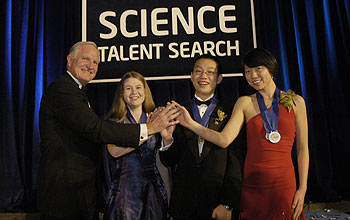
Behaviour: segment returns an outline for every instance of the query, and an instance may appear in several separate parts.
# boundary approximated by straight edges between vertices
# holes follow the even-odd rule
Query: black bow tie
[[[204,104],[208,106],[211,104],[211,99],[210,99],[206,101],[202,101],[196,98],[195,97],[195,101],[196,105],[200,106],[200,105]]]

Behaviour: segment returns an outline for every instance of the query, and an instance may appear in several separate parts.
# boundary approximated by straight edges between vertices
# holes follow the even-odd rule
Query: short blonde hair
[[[117,89],[113,99],[113,103],[106,117],[107,118],[115,118],[119,120],[117,121],[121,121],[125,118],[127,111],[127,106],[125,102],[123,97],[124,85],[125,80],[129,79],[130,78],[135,78],[141,81],[144,87],[145,91],[145,99],[142,105],[143,109],[144,112],[148,113],[152,112],[155,108],[155,104],[149,87],[144,77],[139,73],[135,71],[131,71],[124,74]]]

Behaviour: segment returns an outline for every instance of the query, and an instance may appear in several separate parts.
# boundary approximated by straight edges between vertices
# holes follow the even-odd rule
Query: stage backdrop
[[[255,0],[254,5],[257,42],[257,46],[269,49],[276,57],[279,63],[279,74],[276,81],[281,90],[291,89],[304,97],[307,105],[309,125],[310,168],[306,201],[318,202],[350,200],[350,189],[349,160],[350,150],[348,138],[350,134],[350,112],[349,91],[350,71],[349,65],[350,55],[350,0]],[[66,71],[66,57],[71,46],[82,39],[82,2],[69,0],[54,1],[34,0],[0,0],[0,38],[4,39],[0,45],[0,127],[0,212],[26,212],[35,211],[36,179],[40,155],[38,121],[38,114],[42,93],[47,86]],[[181,102],[188,100],[193,94],[193,89],[189,78],[176,80],[153,80],[149,82],[155,101],[160,105],[171,99]],[[180,6],[169,3],[169,7],[162,5],[155,7],[141,6],[136,8],[132,7],[119,11],[118,6],[107,10],[116,12],[116,17],[108,16],[105,18],[117,27],[117,36],[121,36],[119,22],[121,14],[128,10],[136,10],[138,15],[131,14],[126,17],[126,31],[143,33],[141,29],[129,26],[131,21],[140,18],[143,9],[147,10],[146,16],[152,16],[153,8],[168,8],[168,13],[158,12],[156,21],[167,20],[170,25],[159,24],[156,30],[163,31],[168,30],[170,35],[173,30],[170,26],[172,19],[166,17],[172,14],[172,9]],[[118,82],[88,84],[88,94],[92,107],[102,119],[110,106]],[[219,97],[226,102],[234,103],[237,96],[244,95],[244,77],[225,77],[218,89]],[[188,22],[188,8],[193,7],[194,20],[198,19],[198,11],[201,7],[188,2],[181,12]],[[191,70],[191,65],[186,63],[188,59],[184,59],[175,69],[185,68],[188,75]],[[198,41],[194,36],[185,34],[188,39],[169,40],[177,43]],[[234,16],[240,21],[236,10],[225,10],[225,17]],[[221,6],[212,5],[216,11],[205,11],[203,16],[217,14]],[[121,43],[117,42],[108,47],[115,45],[119,52],[119,45],[128,46],[135,44],[139,45],[148,43]],[[185,33],[184,23],[178,23],[178,33]],[[162,61],[158,60],[151,68],[156,70],[162,66]],[[129,61],[129,70],[133,69],[134,65],[143,60]],[[237,10],[239,3],[234,1],[226,1],[225,5],[237,5]],[[104,35],[110,33],[111,29],[102,25]],[[215,42],[228,40],[214,37],[210,41]],[[206,28],[216,27],[220,32],[220,26],[211,26],[205,21]],[[240,39],[240,54],[244,53]],[[123,62],[119,62],[115,66],[116,71]],[[237,40],[235,32],[230,41]],[[242,30],[238,25],[226,27],[237,27],[238,32]],[[146,32],[151,38],[152,29]],[[227,21],[226,25],[231,25],[233,21]],[[162,42],[151,40],[152,44]],[[163,49],[168,49],[165,42]],[[142,69],[135,69],[143,73]]]
[[[223,65],[223,72],[227,76],[241,76],[240,60],[243,52],[256,46],[254,18],[254,11],[252,0],[248,1],[229,0],[215,1],[206,0],[198,1],[176,0],[154,0],[150,1],[136,0],[108,0],[104,1],[94,0],[82,0],[82,41],[91,40],[97,44],[101,55],[101,61],[96,79],[104,79],[119,78],[131,68],[140,72],[149,79],[171,79],[188,78],[188,67],[192,62],[193,58],[204,53],[219,57]]]

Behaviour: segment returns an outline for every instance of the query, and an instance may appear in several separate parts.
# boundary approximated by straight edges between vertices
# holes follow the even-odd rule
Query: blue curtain
[[[36,188],[36,173],[38,168],[39,150],[39,145],[38,114],[40,101],[43,89],[43,78],[44,74],[43,67],[43,22],[44,8],[43,1],[6,1],[4,6],[2,15],[3,27],[1,35],[5,38],[2,42],[4,48],[1,63],[2,61],[1,88],[1,170],[0,176],[1,182],[0,209],[14,211],[29,207],[33,204],[34,189]]]
[[[350,0],[257,0],[255,4],[255,12],[258,47],[268,48],[277,58],[279,63],[278,87],[285,90],[291,89],[305,98],[308,112],[309,130],[310,165],[307,200],[315,202],[346,200],[350,200],[350,175],[348,175],[350,149],[347,139],[350,135],[349,126],[349,95],[350,69],[348,65],[350,58]],[[81,8],[80,1],[6,0],[0,3],[1,9],[0,22],[2,29],[1,34],[0,59],[2,72],[0,82],[1,119],[0,124],[0,212],[12,212],[35,211],[36,178],[39,161],[39,150],[38,112],[43,89],[65,71],[67,53],[71,45],[80,39],[80,18]],[[149,82],[157,104],[163,104],[172,98],[181,103],[189,99],[193,91],[189,80],[176,80],[172,81]],[[91,103],[98,114],[104,117],[111,103],[117,84],[89,84],[88,93]],[[226,78],[219,88],[219,95],[224,101],[233,103],[238,96],[251,92],[243,78]]]

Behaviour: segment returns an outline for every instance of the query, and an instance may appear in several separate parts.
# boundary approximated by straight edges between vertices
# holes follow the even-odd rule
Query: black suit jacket
[[[65,219],[93,219],[97,218],[96,201],[97,194],[96,183],[96,172],[98,164],[98,154],[100,143],[112,143],[122,146],[138,146],[140,130],[139,125],[126,125],[114,123],[110,121],[101,121],[90,107],[87,96],[78,86],[68,74],[66,73],[48,87],[42,97],[39,115],[39,122],[41,141],[41,146],[40,164],[38,176],[38,208],[42,214]]]
[[[160,151],[160,158],[163,164],[174,168],[172,187],[172,191],[170,199],[169,210],[171,216],[177,218],[187,218],[195,213],[202,220],[211,219],[212,211],[220,204],[224,204],[233,207],[235,211],[239,211],[240,196],[241,192],[243,160],[244,156],[245,142],[241,142],[242,134],[227,148],[223,149],[207,141],[204,144],[201,157],[199,157],[198,148],[198,135],[180,125],[177,125],[174,134],[174,142],[168,150],[164,151]],[[219,103],[214,110],[210,118],[208,127],[214,130],[221,131],[231,116],[231,107]],[[228,116],[222,121],[215,125],[215,119],[218,118],[217,112],[220,108]],[[185,106],[193,117],[192,111],[190,107],[190,102]]]

